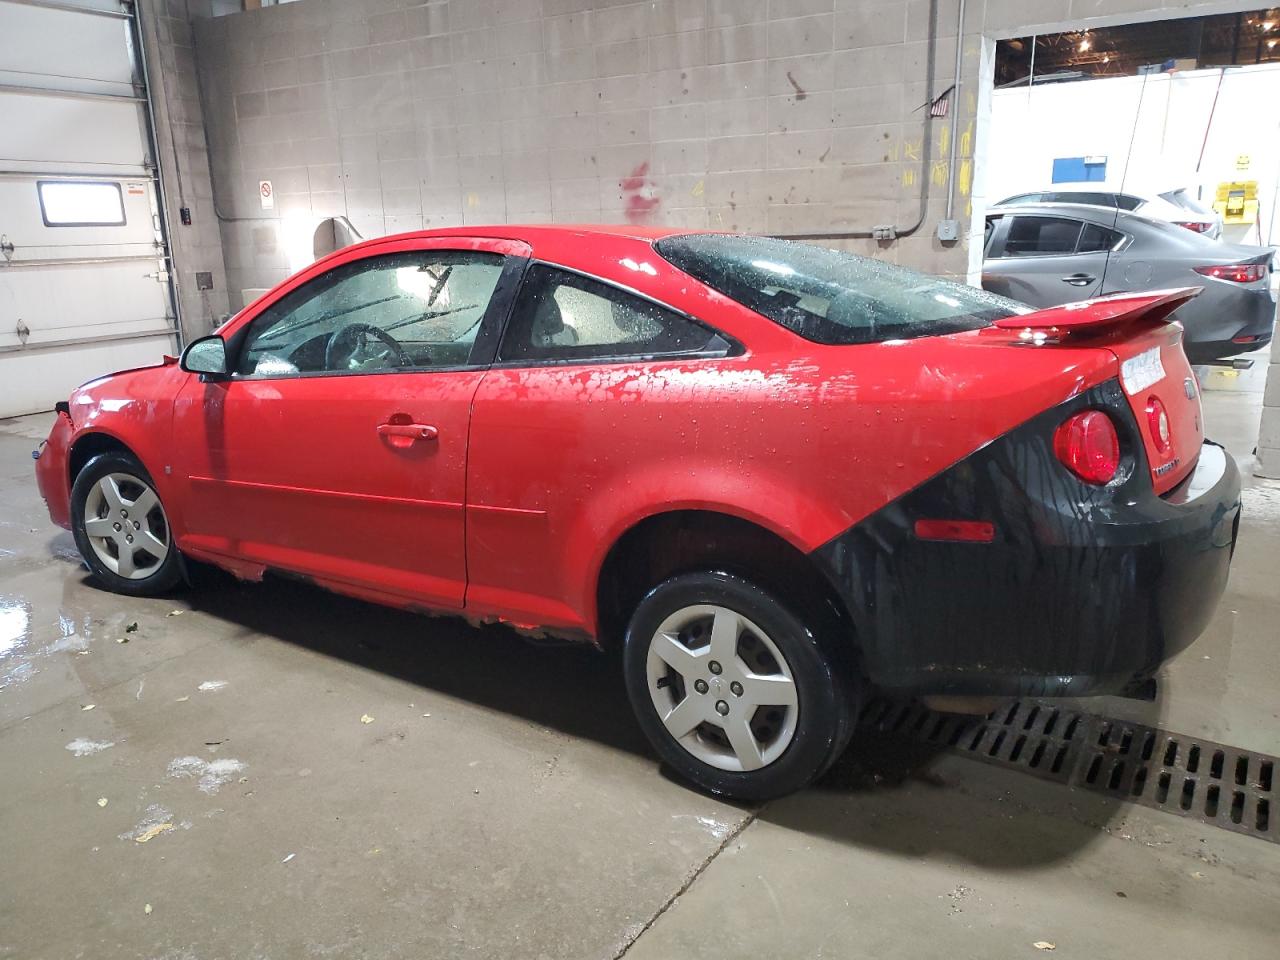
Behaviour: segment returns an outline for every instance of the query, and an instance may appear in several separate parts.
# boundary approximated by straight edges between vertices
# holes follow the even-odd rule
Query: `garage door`
[[[152,155],[147,97],[137,56],[135,22],[120,4],[105,0],[0,0],[0,417],[49,410],[80,383],[112,370],[155,362],[176,348],[176,318]]]

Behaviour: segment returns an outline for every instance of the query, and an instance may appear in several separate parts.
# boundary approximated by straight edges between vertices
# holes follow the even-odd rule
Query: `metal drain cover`
[[[1136,724],[1066,709],[1041,700],[1018,701],[984,718],[936,713],[919,704],[880,700],[869,705],[862,718],[864,728],[956,750],[987,762],[1017,769],[1072,786],[1202,821],[1228,830],[1280,843],[1274,806],[1280,758]]]

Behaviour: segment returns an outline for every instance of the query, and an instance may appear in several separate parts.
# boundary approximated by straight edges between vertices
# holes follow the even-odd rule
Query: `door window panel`
[[[1021,216],[1012,219],[1005,243],[1005,257],[1060,255],[1074,253],[1083,225],[1081,221],[1055,217]]]
[[[1118,232],[1096,224],[1088,223],[1084,226],[1076,252],[1084,253],[1103,252],[1114,250],[1123,239],[1124,235]]]
[[[326,373],[336,374],[457,367],[468,363],[479,327],[502,271],[504,258],[497,254],[451,251],[413,251],[363,259],[338,266],[276,302],[253,320],[238,356],[236,374],[260,377]]]
[[[540,264],[530,268],[498,356],[503,361],[617,358],[695,353],[726,344],[715,332],[673,312],[602,283]]]

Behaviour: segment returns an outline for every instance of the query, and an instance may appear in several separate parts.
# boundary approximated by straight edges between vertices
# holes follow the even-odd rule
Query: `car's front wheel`
[[[826,769],[847,743],[857,699],[853,684],[839,670],[805,622],[763,588],[726,573],[708,572],[676,576],[652,589],[635,610],[625,637],[624,662],[627,691],[642,728],[663,760],[682,775],[708,792],[746,800],[763,800],[800,790]]]
[[[136,459],[128,454],[112,452],[95,456],[82,468],[73,485],[71,499],[73,533],[80,553],[97,579],[113,591],[131,595],[153,595],[165,592],[175,585],[181,574],[178,553],[164,508],[148,473]]]

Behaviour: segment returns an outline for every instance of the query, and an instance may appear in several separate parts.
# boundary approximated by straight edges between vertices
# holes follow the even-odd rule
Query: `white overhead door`
[[[0,417],[49,410],[80,383],[113,370],[156,362],[176,347],[176,321],[150,136],[147,94],[136,52],[137,34],[130,7],[106,0],[0,0]]]

